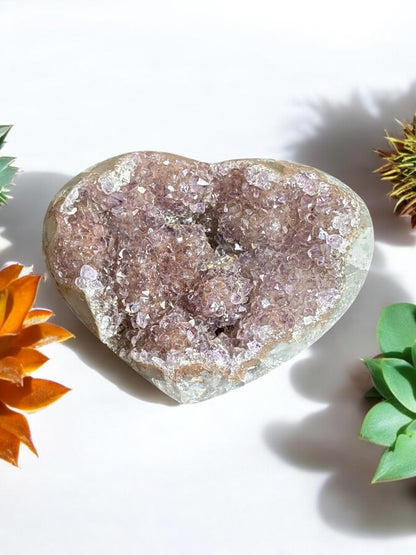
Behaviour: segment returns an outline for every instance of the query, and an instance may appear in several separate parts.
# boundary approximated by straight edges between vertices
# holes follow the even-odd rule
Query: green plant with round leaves
[[[13,180],[18,170],[12,164],[16,158],[10,157],[0,157],[0,204],[6,204],[8,198],[10,198],[8,194],[13,183]],[[0,150],[4,144],[6,137],[10,130],[12,126],[8,125],[0,125]]]
[[[408,303],[399,303],[386,306],[382,311],[377,329],[378,342],[382,354],[378,357],[364,360],[372,379],[374,387],[368,392],[367,397],[376,397],[384,399],[373,406],[365,417],[361,427],[360,438],[387,447],[381,459],[372,481],[373,483],[378,482],[398,480],[416,476],[416,305]]]

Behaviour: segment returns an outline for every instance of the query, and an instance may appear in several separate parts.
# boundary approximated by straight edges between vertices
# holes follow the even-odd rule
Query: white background
[[[290,159],[320,167],[342,179],[366,199],[373,216],[377,240],[373,266],[360,296],[347,314],[323,339],[295,360],[242,389],[198,405],[178,406],[124,365],[83,328],[60,299],[51,280],[42,283],[38,304],[54,309],[57,322],[75,332],[77,340],[47,349],[52,359],[39,373],[73,388],[61,401],[29,417],[39,460],[22,447],[19,470],[0,461],[0,551],[6,555],[94,554],[251,555],[321,553],[414,553],[416,530],[416,481],[369,486],[382,449],[356,439],[365,409],[366,371],[358,359],[376,354],[375,326],[382,306],[391,302],[415,302],[415,238],[406,219],[392,217],[387,187],[371,172],[379,163],[372,149],[383,144],[383,129],[396,130],[395,118],[410,119],[416,108],[416,7],[413,0],[328,2],[247,0],[106,1],[0,0],[1,49],[0,62],[0,123],[15,123],[3,153],[17,156],[21,173],[8,207],[0,209],[1,242],[0,262],[19,260],[44,273],[41,251],[41,222],[50,198],[71,176],[98,161],[123,152],[144,149],[168,151],[208,161],[254,156]]]

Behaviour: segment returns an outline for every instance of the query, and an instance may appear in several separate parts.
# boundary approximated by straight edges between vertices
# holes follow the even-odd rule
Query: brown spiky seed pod
[[[380,149],[376,151],[385,163],[375,171],[381,174],[381,179],[390,181],[392,184],[391,197],[397,200],[394,210],[397,214],[411,217],[411,224],[412,228],[416,228],[416,113],[412,124],[396,120],[403,130],[403,135],[401,138],[391,137],[386,131],[386,138],[393,148],[392,150],[384,150]]]

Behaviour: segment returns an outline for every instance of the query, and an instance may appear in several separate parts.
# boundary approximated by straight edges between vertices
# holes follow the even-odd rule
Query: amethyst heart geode
[[[100,340],[139,373],[178,402],[196,402],[221,394],[257,378],[312,344],[339,319],[358,294],[370,265],[373,246],[372,224],[368,211],[362,200],[344,184],[317,169],[293,163],[258,159],[234,160],[210,164],[170,154],[155,152],[134,152],[103,161],[72,179],[53,199],[46,215],[44,227],[44,250],[49,268],[63,296],[77,315]]]

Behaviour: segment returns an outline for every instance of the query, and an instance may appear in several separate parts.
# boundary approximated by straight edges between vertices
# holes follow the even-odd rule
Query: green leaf
[[[411,353],[413,365],[416,366],[416,341],[415,341],[412,346],[411,349]]]
[[[380,394],[375,387],[371,387],[365,394],[365,398],[368,399],[381,398],[381,396]]]
[[[366,365],[370,372],[371,377],[375,388],[383,398],[387,399],[394,401],[394,397],[392,394],[385,381],[382,368],[382,361],[381,357],[376,359],[364,359],[363,361]]]
[[[410,362],[410,346],[416,341],[416,305],[408,303],[398,303],[384,307],[379,320],[377,330],[378,339],[381,351],[385,354],[395,354],[397,358],[404,358]]]
[[[377,444],[389,447],[394,443],[399,432],[403,427],[413,422],[415,417],[388,401],[382,401],[370,409],[363,421],[360,434],[361,438]]]
[[[416,476],[416,435],[404,433],[399,435],[394,445],[383,454],[378,467],[373,478],[372,483],[397,480]]]
[[[0,157],[0,205],[6,203],[8,197],[7,193],[9,192],[10,188],[13,183],[13,180],[17,172],[17,168],[12,166],[11,165],[15,159],[11,157]],[[12,126],[8,125],[0,125],[0,150],[3,145],[6,137],[10,130]]]
[[[410,435],[416,432],[416,420],[412,420],[407,426],[405,432],[409,435]]]
[[[397,359],[383,358],[384,359],[379,359],[381,363],[381,370],[385,383],[390,391],[398,402],[411,412],[416,413],[416,394],[415,390],[416,374],[416,369],[409,363],[401,359]]]
[[[12,166],[8,166],[1,170],[0,173],[0,190],[4,187],[8,186],[12,183],[13,179],[17,172],[17,168]]]
[[[11,164],[15,161],[15,158],[11,157],[0,157],[0,171],[1,171],[5,168]]]
[[[12,127],[11,125],[0,125],[0,148],[1,148],[3,144],[8,133]]]

